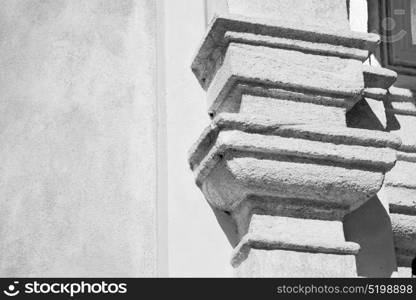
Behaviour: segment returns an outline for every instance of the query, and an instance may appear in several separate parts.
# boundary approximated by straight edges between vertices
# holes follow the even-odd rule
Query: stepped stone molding
[[[392,225],[397,259],[397,263],[399,267],[410,268],[412,260],[416,257],[416,151],[416,136],[415,132],[416,124],[416,98],[414,92],[405,89],[391,88],[385,98],[386,112],[391,124],[389,129],[402,139],[402,145],[397,153],[398,161],[395,167],[387,174],[384,186],[385,191],[389,201]]]
[[[351,32],[348,25],[344,0],[312,0],[298,1],[300,15],[304,17],[306,26],[285,15],[290,13],[291,4],[286,0],[267,0],[263,2],[223,0],[216,1],[222,13],[215,16],[191,66],[201,85],[207,92],[208,112],[213,120],[190,152],[189,161],[198,185],[218,216],[234,249],[232,261],[237,276],[250,277],[357,277],[355,257],[359,250],[359,245],[345,240],[342,222],[345,215],[358,208],[377,193],[383,185],[385,174],[396,164],[396,149],[401,148],[401,140],[389,133],[347,128],[345,115],[367,92],[389,89],[397,74],[388,70],[367,67],[362,64],[379,40],[377,35]],[[326,11],[333,8],[335,16]],[[285,264],[290,259],[294,264]]]
[[[374,50],[380,41],[379,35],[368,33],[360,33],[347,30],[333,32],[335,31],[329,30],[333,27],[315,29],[311,28],[288,27],[287,21],[264,19],[257,19],[239,15],[227,15],[224,17],[220,15],[216,15],[209,27],[206,35],[192,64],[192,69],[203,88],[207,89],[210,84],[213,77],[221,64],[227,48],[230,43],[237,43],[252,44],[286,49],[299,50],[326,55],[332,55],[336,57],[351,58],[363,61],[367,59],[370,51]],[[284,44],[283,48],[280,44]]]
[[[364,75],[366,83],[366,88],[364,94],[367,98],[383,101],[387,119],[387,130],[400,137],[402,143],[397,152],[397,164],[386,176],[383,188],[389,203],[390,214],[392,225],[396,254],[397,264],[399,268],[410,268],[412,260],[416,258],[416,176],[416,136],[415,132],[416,124],[416,97],[415,92],[405,89],[389,87],[393,82],[394,72],[383,68],[378,68],[366,66]],[[398,271],[405,273],[411,273],[408,271]]]
[[[363,94],[366,98],[383,101],[387,119],[387,130],[393,133],[401,139],[402,143],[397,152],[397,162],[395,166],[386,176],[383,187],[384,193],[388,199],[396,252],[397,264],[399,268],[410,268],[412,260],[416,257],[416,179],[416,136],[415,132],[416,124],[416,97],[415,92],[407,89],[389,87],[393,82],[395,72],[382,68],[365,66],[364,72],[364,76],[366,83],[366,88]],[[411,271],[399,271],[399,273],[409,274]]]

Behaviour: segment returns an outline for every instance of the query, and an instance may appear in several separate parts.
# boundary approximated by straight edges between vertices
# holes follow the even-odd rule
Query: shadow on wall
[[[357,257],[357,268],[358,276],[367,277],[390,277],[397,269],[390,217],[377,196],[375,196],[358,209],[345,217],[344,222],[344,229],[346,240],[360,244],[361,250]]]
[[[415,279],[416,275],[416,257],[412,262],[412,277],[414,277]]]
[[[394,114],[386,109],[392,109],[391,103],[385,102],[384,105],[385,112],[386,124],[383,124],[379,119],[365,99],[363,99],[354,106],[351,110],[347,112],[347,127],[354,128],[366,129],[370,130],[389,131],[398,130],[400,129],[400,125]]]
[[[385,131],[385,127],[380,121],[369,105],[367,101],[363,99],[354,106],[351,110],[347,112],[347,126],[351,128],[356,128],[372,130],[376,130]]]
[[[391,103],[386,101],[384,104],[386,111],[386,121],[387,119],[386,129],[389,131],[396,131],[400,129],[401,128],[400,124],[395,115],[396,114],[386,109],[391,109],[393,108]]]
[[[357,257],[357,271],[359,276],[366,277],[391,277],[392,273],[398,270],[395,255],[391,221],[388,213],[381,202],[377,195],[362,206],[344,218],[344,230],[347,241],[351,241],[360,244],[361,250]],[[382,123],[364,98],[354,106],[347,114],[347,127],[371,130],[387,131],[398,126],[397,120],[392,116],[386,113],[386,124]]]

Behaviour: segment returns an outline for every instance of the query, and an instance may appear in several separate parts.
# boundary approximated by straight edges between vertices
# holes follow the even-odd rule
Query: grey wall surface
[[[157,129],[155,28],[156,20],[155,0],[2,0],[0,7],[0,221],[0,276],[151,276],[157,273],[156,255],[157,249],[156,218],[157,177],[156,140]]]

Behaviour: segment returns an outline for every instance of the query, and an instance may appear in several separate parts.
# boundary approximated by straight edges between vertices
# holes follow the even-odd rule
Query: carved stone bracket
[[[396,74],[387,70],[366,67],[362,64],[379,40],[379,36],[352,32],[347,26],[345,1],[299,1],[300,12],[310,23],[315,19],[308,16],[308,10],[322,17],[314,26],[304,26],[300,23],[284,22],[284,7],[290,7],[289,2],[284,0],[269,0],[262,4],[244,1],[225,1],[226,13],[215,17],[211,24],[192,65],[192,69],[208,96],[208,110],[213,120],[191,151],[189,161],[198,185],[217,214],[234,249],[232,260],[237,276],[318,277],[347,277],[356,276],[355,256],[359,250],[359,245],[345,240],[342,223],[343,216],[359,207],[378,192],[383,184],[386,173],[396,164],[396,151],[401,145],[400,139],[388,133],[346,127],[346,114],[365,94],[389,88],[396,78]],[[333,8],[341,16],[333,17],[322,10],[322,5]],[[274,12],[283,18],[269,18],[278,3],[281,7]],[[334,22],[334,27],[322,26]]]

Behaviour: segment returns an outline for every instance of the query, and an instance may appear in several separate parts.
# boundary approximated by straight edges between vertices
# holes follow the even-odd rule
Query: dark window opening
[[[384,67],[392,69],[401,74],[416,75],[416,0],[379,0],[377,3],[377,12],[369,11],[370,15],[378,14],[376,23],[373,22],[374,31],[380,34],[381,38],[381,44],[379,56]],[[374,9],[374,5],[370,5],[370,9]]]

